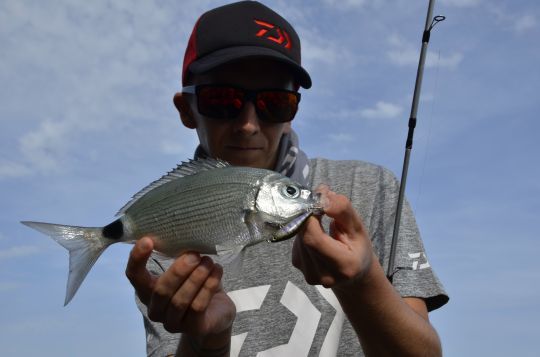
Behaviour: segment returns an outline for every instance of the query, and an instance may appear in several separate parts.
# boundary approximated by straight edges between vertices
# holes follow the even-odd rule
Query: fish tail
[[[70,302],[88,273],[101,254],[108,246],[115,242],[108,239],[103,236],[103,228],[93,227],[80,227],[38,222],[26,221],[20,222],[25,225],[49,236],[69,251],[69,272],[65,300],[64,307]]]

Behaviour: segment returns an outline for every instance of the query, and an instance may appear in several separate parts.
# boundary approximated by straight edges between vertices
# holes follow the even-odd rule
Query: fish
[[[69,270],[64,307],[70,302],[93,266],[105,249],[115,243],[133,243],[145,236],[150,236],[154,241],[154,250],[162,255],[173,258],[187,251],[224,257],[226,261],[233,261],[238,258],[246,247],[263,241],[278,242],[293,237],[312,214],[322,214],[323,210],[318,195],[306,187],[279,173],[270,170],[230,165],[224,160],[208,158],[184,161],[174,169],[136,193],[116,214],[117,219],[102,227],[82,227],[31,221],[20,221],[25,225],[49,236],[69,251]]]

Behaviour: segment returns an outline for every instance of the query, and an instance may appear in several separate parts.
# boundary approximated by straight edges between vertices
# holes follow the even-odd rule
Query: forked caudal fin
[[[80,227],[28,221],[23,221],[22,224],[41,232],[49,236],[69,251],[69,273],[64,306],[68,304],[76,293],[82,282],[90,270],[101,254],[108,246],[114,242],[103,237],[102,232],[103,228],[93,227]]]

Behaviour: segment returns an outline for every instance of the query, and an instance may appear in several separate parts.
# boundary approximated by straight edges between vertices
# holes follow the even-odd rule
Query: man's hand
[[[148,307],[148,316],[152,321],[161,322],[166,330],[173,333],[180,332],[189,335],[199,344],[204,345],[204,341],[208,338],[229,334],[236,312],[235,305],[222,288],[221,279],[223,272],[222,267],[215,263],[208,257],[201,258],[199,254],[191,252],[186,253],[177,258],[167,271],[160,276],[153,276],[146,268],[146,264],[152,252],[154,244],[151,238],[146,237],[137,241],[130,255],[126,270],[126,275],[135,289],[140,299]]]
[[[372,248],[368,233],[361,219],[345,196],[336,194],[326,189],[321,192],[326,199],[324,213],[332,219],[330,226],[330,235],[325,233],[318,218],[311,217],[294,242],[292,258],[294,266],[301,270],[309,284],[318,284],[332,288],[352,326],[355,330],[366,356],[441,356],[441,346],[437,334],[429,322],[426,304],[421,298],[401,298],[386,278]]]
[[[319,189],[325,201],[324,213],[332,219],[330,226],[330,235],[324,232],[319,217],[310,217],[303,229],[299,234],[294,243],[292,255],[292,261],[294,266],[302,271],[307,282],[313,285],[319,284],[329,288],[335,288],[345,287],[354,282],[359,283],[367,274],[372,265],[373,252],[367,231],[361,219],[352,206],[351,202],[344,195],[338,195],[324,187]]]

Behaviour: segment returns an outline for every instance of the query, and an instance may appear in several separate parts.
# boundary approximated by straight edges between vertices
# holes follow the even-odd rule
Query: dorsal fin
[[[177,165],[177,167],[159,179],[149,184],[133,196],[131,200],[124,205],[116,214],[116,216],[123,214],[131,206],[138,200],[146,194],[156,188],[162,185],[180,178],[193,175],[205,171],[209,171],[217,168],[221,168],[231,166],[228,162],[218,159],[207,158],[203,159],[192,160],[191,158],[188,162],[183,162]]]

